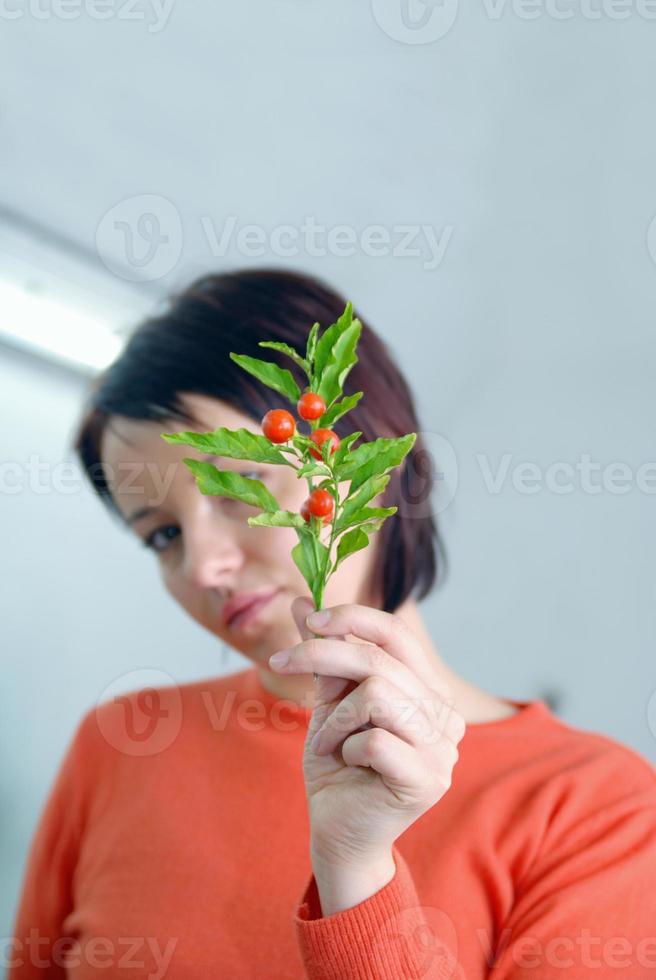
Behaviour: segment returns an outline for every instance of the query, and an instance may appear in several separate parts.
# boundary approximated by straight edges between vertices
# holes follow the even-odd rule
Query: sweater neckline
[[[495,720],[468,723],[465,736],[480,733],[484,734],[501,729],[505,730],[532,720],[546,717],[551,712],[548,705],[543,699],[521,700],[495,695],[497,699],[518,709],[511,715]],[[267,690],[262,683],[257,666],[245,670],[248,693],[257,698],[270,709],[277,705],[293,716],[308,724],[313,710],[291,700],[277,697]]]
[[[274,695],[265,688],[260,677],[258,667],[252,667],[245,672],[247,684],[248,693],[258,699],[269,709],[275,706],[284,707],[284,710],[294,716],[304,719],[308,722],[312,714],[312,709],[299,704],[291,700]]]
[[[520,700],[495,695],[497,699],[518,709],[511,715],[498,719],[481,722],[472,722],[467,724],[465,736],[469,733],[475,733],[479,731],[484,733],[490,730],[504,729],[525,721],[544,717],[550,713],[550,709],[547,703],[542,699]]]

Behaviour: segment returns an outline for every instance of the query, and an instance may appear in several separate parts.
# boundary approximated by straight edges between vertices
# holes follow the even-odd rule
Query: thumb
[[[302,640],[312,639],[315,635],[305,621],[307,616],[315,610],[315,605],[311,598],[304,596],[296,596],[292,602],[291,607],[291,611]]]
[[[345,693],[350,683],[357,687],[355,682],[350,682],[346,679],[315,674],[315,709],[332,704]],[[302,640],[312,639],[319,635],[314,633],[306,622],[306,618],[316,608],[312,599],[306,596],[298,596],[292,601],[291,610]],[[326,712],[322,710],[319,721],[323,722]],[[333,637],[333,639],[344,639],[344,637]]]

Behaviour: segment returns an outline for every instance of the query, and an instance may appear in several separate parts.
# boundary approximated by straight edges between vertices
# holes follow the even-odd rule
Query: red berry
[[[308,508],[310,513],[314,516],[330,519],[333,515],[334,511],[334,499],[331,493],[325,489],[314,489],[308,499]]]
[[[315,445],[319,447],[319,451],[313,448],[310,448],[311,455],[318,460],[322,460],[321,448],[325,442],[330,441],[333,443],[330,453],[334,453],[340,444],[340,440],[336,433],[329,429],[322,428],[318,428],[310,435],[310,439]]]
[[[277,444],[286,442],[295,434],[296,424],[294,418],[288,410],[280,409],[274,409],[267,412],[262,420],[262,429],[266,437],[273,443]]]
[[[314,516],[320,517],[320,515],[314,515],[310,509],[311,505],[310,502],[311,498],[307,498],[302,505],[300,511],[301,515],[306,522],[310,522],[311,518]],[[323,517],[323,524],[329,523],[332,519],[332,514],[327,516]]]
[[[326,411],[326,406],[325,402],[321,396],[315,393],[308,391],[302,395],[297,404],[297,410],[300,417],[305,420],[315,420],[321,417]]]

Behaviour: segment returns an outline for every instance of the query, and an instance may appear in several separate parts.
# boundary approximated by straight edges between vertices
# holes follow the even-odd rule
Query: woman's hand
[[[361,870],[389,861],[394,841],[448,791],[458,754],[457,745],[465,732],[464,718],[454,710],[450,688],[427,657],[414,634],[399,617],[364,605],[346,604],[332,607],[326,625],[306,624],[306,617],[315,609],[310,599],[297,597],[291,609],[303,640],[286,652],[290,654],[288,666],[271,668],[283,674],[319,674],[315,682],[315,703],[308,730],[303,763],[310,822],[312,859],[325,867]],[[344,636],[352,635],[362,642],[348,642]],[[320,732],[320,745],[312,743]]]

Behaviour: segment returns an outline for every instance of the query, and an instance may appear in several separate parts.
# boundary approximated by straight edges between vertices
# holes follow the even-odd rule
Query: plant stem
[[[331,552],[335,538],[335,528],[338,520],[339,512],[339,490],[332,466],[330,466],[331,476],[331,481],[334,489],[335,507],[334,517],[331,526],[331,530],[328,547],[326,573],[325,577],[326,581],[330,573],[327,568],[332,564]]]

